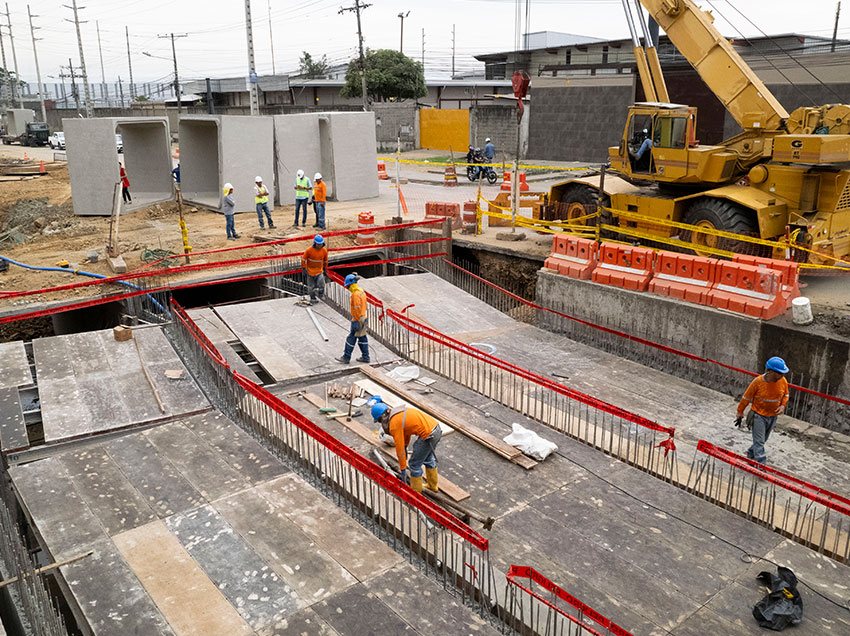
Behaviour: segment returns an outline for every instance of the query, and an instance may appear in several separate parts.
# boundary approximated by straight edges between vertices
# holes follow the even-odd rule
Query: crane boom
[[[789,114],[732,46],[714,26],[714,18],[710,13],[702,11],[692,0],[639,0],[665,32],[679,51],[691,64],[709,88],[715,94],[738,124],[745,130],[754,129],[772,131],[781,129]]]

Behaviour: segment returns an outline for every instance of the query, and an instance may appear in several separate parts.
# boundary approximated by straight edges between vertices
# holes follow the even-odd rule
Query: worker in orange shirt
[[[784,376],[790,372],[784,360],[779,357],[772,357],[767,361],[765,373],[756,377],[747,388],[737,408],[736,426],[740,427],[744,416],[745,409],[749,404],[751,411],[753,443],[747,451],[747,457],[763,464],[766,463],[766,452],[764,446],[777,421],[777,416],[784,412],[789,398],[788,383]]]
[[[359,276],[355,273],[346,275],[343,285],[351,293],[350,302],[351,323],[349,335],[346,337],[344,354],[336,360],[344,364],[349,364],[356,343],[359,347],[361,355],[356,362],[366,363],[370,362],[367,332],[367,326],[368,314],[366,293],[358,286]]]
[[[316,304],[324,296],[325,274],[327,270],[328,258],[328,249],[322,234],[317,234],[314,238],[311,246],[306,249],[301,258],[301,264],[305,277],[305,281],[310,298],[310,304]]]
[[[393,438],[400,469],[398,477],[417,492],[423,492],[423,465],[426,478],[426,487],[434,492],[438,491],[438,474],[435,450],[441,438],[442,432],[440,425],[433,417],[413,407],[400,407],[394,410],[381,401],[380,396],[373,396],[371,414],[375,422],[380,423],[383,433]],[[413,435],[417,437],[408,463],[407,448]]]
[[[327,194],[327,187],[323,180],[322,175],[318,172],[314,174],[313,197],[313,202],[316,221],[314,227],[322,230],[326,229],[325,217]]]

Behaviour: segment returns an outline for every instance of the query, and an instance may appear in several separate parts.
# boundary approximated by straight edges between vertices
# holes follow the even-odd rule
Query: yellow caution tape
[[[406,164],[419,165],[448,167],[449,166],[467,166],[488,167],[497,168],[504,171],[512,171],[512,164],[498,163],[470,163],[463,161],[450,162],[407,159],[397,159],[394,157],[378,157],[378,161]],[[521,170],[570,171],[590,171],[597,169],[594,167],[576,167],[556,166],[525,164],[520,164],[517,169]]]

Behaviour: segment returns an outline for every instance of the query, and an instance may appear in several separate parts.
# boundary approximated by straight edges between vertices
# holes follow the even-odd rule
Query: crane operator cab
[[[630,119],[627,147],[632,173],[650,173],[652,169],[652,148],[655,142],[654,135],[653,117],[647,115],[637,115]]]

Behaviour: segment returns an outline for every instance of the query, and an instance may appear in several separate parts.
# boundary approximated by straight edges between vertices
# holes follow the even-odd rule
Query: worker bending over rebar
[[[371,414],[375,422],[380,422],[383,433],[393,438],[400,469],[398,475],[399,479],[409,484],[415,492],[423,492],[423,465],[425,476],[426,486],[430,491],[438,492],[438,480],[437,459],[435,451],[442,434],[441,426],[433,417],[413,407],[401,407],[393,409],[381,401],[380,396],[374,396]],[[409,462],[407,456],[407,448],[413,435],[418,438],[414,443]]]

